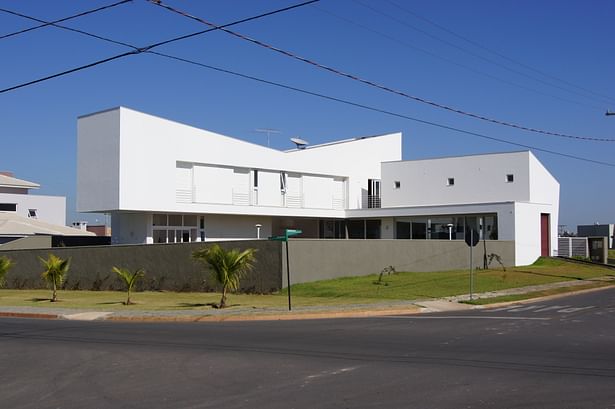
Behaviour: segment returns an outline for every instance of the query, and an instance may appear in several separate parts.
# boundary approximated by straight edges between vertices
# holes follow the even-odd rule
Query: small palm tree
[[[115,267],[111,268],[125,284],[127,289],[127,301],[123,304],[128,305],[134,304],[131,301],[131,292],[134,285],[138,280],[144,277],[145,273],[144,269],[139,269],[133,272],[127,269]]]
[[[211,267],[214,280],[222,286],[222,296],[218,308],[226,308],[227,292],[229,290],[234,291],[238,289],[240,284],[240,280],[252,269],[255,261],[255,255],[256,249],[247,249],[241,252],[237,249],[227,250],[222,249],[217,243],[210,247],[201,249],[193,252],[192,257],[206,263]]]
[[[0,256],[0,288],[4,287],[6,280],[5,278],[8,271],[13,265],[13,261],[9,258],[5,256]]]
[[[67,275],[70,265],[70,258],[63,259],[50,253],[47,259],[39,258],[45,270],[42,272],[42,277],[47,283],[52,285],[53,290],[51,302],[57,302],[57,287],[61,285]]]

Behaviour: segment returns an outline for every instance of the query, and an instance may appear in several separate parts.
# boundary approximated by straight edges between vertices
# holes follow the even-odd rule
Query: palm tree
[[[53,290],[51,302],[57,302],[57,287],[61,285],[65,278],[69,269],[70,263],[70,259],[63,259],[50,253],[47,259],[39,258],[45,270],[42,272],[42,277],[47,283],[52,285]]]
[[[12,266],[13,265],[13,261],[9,258],[5,256],[0,256],[0,288],[4,286],[6,282],[5,277],[8,271]]]
[[[240,284],[240,280],[252,269],[255,261],[255,255],[256,249],[247,249],[241,252],[237,249],[227,250],[222,249],[217,243],[209,247],[198,250],[192,253],[193,258],[206,263],[211,267],[214,280],[222,286],[222,296],[218,308],[226,308],[227,290],[234,291],[238,289]]]
[[[116,267],[111,268],[125,284],[127,288],[127,299],[124,305],[129,305],[133,304],[130,299],[131,291],[134,285],[139,279],[144,277],[145,273],[144,269],[139,269],[131,273],[130,270]]]

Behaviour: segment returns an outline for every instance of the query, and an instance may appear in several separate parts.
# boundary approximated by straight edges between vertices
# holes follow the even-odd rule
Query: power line
[[[356,3],[376,13],[386,17],[400,24],[410,28],[431,38],[479,59],[499,67],[503,69],[516,74],[551,87],[586,98],[598,101],[595,97],[588,96],[575,91],[544,80],[515,69],[507,65],[498,62],[453,43],[412,25],[405,21],[362,2],[359,0],[355,0]]]
[[[449,58],[445,57],[423,48],[414,45],[408,42],[389,35],[335,13],[318,6],[312,6],[317,10],[365,30],[407,47],[428,55],[435,58],[457,66],[485,77],[541,95],[556,99],[565,102],[581,106],[586,106],[594,108],[603,109],[603,107],[589,103],[578,101],[547,93],[488,73],[471,67]]]
[[[330,72],[387,92],[438,108],[483,121],[525,131],[546,135],[579,140],[606,142],[615,142],[615,139],[589,137],[566,134],[528,127],[521,125],[487,117],[458,109],[453,107],[435,102],[421,97],[415,96],[363,78],[317,62],[247,36],[222,27],[167,5],[157,0],[148,0],[153,4],[185,17],[215,28],[241,39],[291,58]]]
[[[467,130],[414,117],[340,98],[320,93],[315,92],[289,85],[264,79],[250,75],[241,73],[179,57],[154,51],[148,51],[148,53],[193,65],[219,72],[289,90],[308,95],[379,113],[416,122],[427,125],[455,132],[474,136],[493,141],[543,152],[550,154],[610,167],[615,167],[615,163],[605,162],[555,151],[510,141]]]
[[[542,75],[573,87],[611,102],[615,101],[612,97],[598,93],[584,87],[580,86],[558,77],[533,67],[529,65],[509,57],[497,51],[487,47],[477,42],[451,30],[433,21],[410,10],[406,7],[402,6],[395,2],[390,0],[386,0],[391,4],[405,12],[410,14],[421,20],[426,22],[466,42],[517,65]]]
[[[424,120],[406,115],[335,97],[276,82],[267,80],[253,76],[197,62],[168,54],[157,52],[150,49],[142,51],[143,52],[186,63],[219,72],[281,88],[335,102],[367,110],[392,116],[451,131],[474,136],[493,141],[543,152],[572,159],[611,167],[615,167],[615,164],[567,154],[555,151],[509,141],[470,131],[430,121]],[[110,41],[137,50],[141,50],[133,45],[116,41],[111,39],[104,39],[104,41]],[[78,33],[96,38],[103,39],[102,37],[94,34],[79,30]],[[54,23],[49,24],[65,30],[75,31],[70,28]],[[135,53],[133,50],[127,54]]]
[[[511,145],[555,155],[605,166],[615,167],[615,164],[595,160],[567,154],[537,147],[509,141],[450,126],[429,121],[394,112],[323,94],[281,83],[267,80],[249,75],[205,64],[179,57],[150,50],[144,52],[158,56],[186,63],[211,70],[254,81],[327,100],[387,115],[392,116],[451,131],[474,136],[505,144]],[[104,39],[104,41],[109,41],[129,47],[138,50],[140,49],[133,45],[116,41],[111,39]],[[101,38],[100,36],[83,31],[77,31],[78,33],[96,38]],[[53,22],[53,26],[66,30],[76,31]]]
[[[55,22],[48,22],[44,20],[16,12],[4,9],[0,9],[0,11],[7,13],[26,19],[43,23],[46,23],[36,27],[52,26],[77,33],[104,41],[138,50],[138,47],[136,47],[127,43],[115,40],[109,38],[94,34],[81,30],[58,24]],[[127,1],[133,1],[131,0],[124,0]]]
[[[49,22],[44,22],[44,24],[39,25],[0,36],[0,39],[3,39],[18,35],[41,28],[58,23],[81,17],[90,14],[115,7],[133,1],[131,0],[122,0],[115,3],[107,5],[86,11],[70,16]],[[25,17],[19,13],[11,11],[6,9],[0,8],[0,11],[10,14],[16,15],[21,17]],[[36,20],[40,22],[40,20]]]
[[[174,38],[149,45],[145,47],[136,47],[128,45],[134,49],[131,51],[119,54],[109,57],[84,65],[23,83],[0,90],[0,94],[12,91],[21,88],[32,85],[79,71],[99,65],[128,56],[140,54],[157,47],[213,31],[219,30],[224,28],[276,14],[311,4],[320,0],[310,0],[305,2],[282,8],[232,22],[225,25],[204,30],[185,35],[179,36]],[[64,28],[62,25],[57,27]],[[49,24],[55,25],[53,22]]]

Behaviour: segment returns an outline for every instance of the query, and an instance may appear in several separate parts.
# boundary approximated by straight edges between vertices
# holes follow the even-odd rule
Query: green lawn
[[[615,259],[615,250],[608,250],[608,258],[613,259]]]
[[[350,304],[367,304],[390,300],[406,300],[427,299],[469,293],[469,272],[465,270],[423,273],[411,272],[402,272],[384,276],[382,283],[376,284],[378,275],[345,278],[293,285],[292,292],[294,306],[320,306]],[[12,290],[2,289],[0,293],[0,306],[30,306],[92,309],[105,311],[124,310],[205,310],[212,309],[210,303],[218,303],[221,295],[214,293],[133,292],[132,300],[137,304],[128,306],[121,304],[125,299],[125,293],[104,291],[59,291],[59,303],[50,303],[51,290]],[[615,276],[615,270],[599,266],[573,263],[557,259],[541,259],[531,266],[512,268],[502,271],[501,269],[479,270],[475,272],[475,292],[481,292],[555,282],[581,280],[604,276]],[[285,290],[277,294],[263,295],[229,294],[229,305],[255,308],[285,307],[287,303],[287,294]]]
[[[305,297],[337,297],[349,300],[356,299],[366,300],[370,299],[393,300],[432,298],[464,294],[469,292],[469,272],[465,270],[426,273],[406,272],[398,273],[382,277],[384,284],[373,284],[379,279],[377,275],[343,278],[296,285],[292,286],[292,294]],[[573,263],[557,259],[540,259],[533,265],[524,267],[510,268],[503,272],[501,268],[475,271],[475,292],[482,292],[556,282],[585,279],[602,276],[615,275],[615,270],[598,266]]]
[[[105,311],[130,310],[208,310],[212,308],[210,304],[220,302],[220,293],[156,292],[133,292],[131,299],[135,304],[127,306],[122,303],[126,298],[125,293],[113,291],[84,291],[62,290],[58,291],[58,302],[50,303],[51,290],[17,290],[1,289],[0,294],[0,306],[19,306],[90,309]],[[275,307],[283,308],[287,306],[287,295],[283,294],[264,295],[244,294],[229,294],[227,303],[232,307],[268,308]],[[338,305],[352,303],[354,301],[341,298],[315,297],[297,297],[293,296],[293,305],[310,306]],[[374,303],[380,300],[373,299],[366,302]]]

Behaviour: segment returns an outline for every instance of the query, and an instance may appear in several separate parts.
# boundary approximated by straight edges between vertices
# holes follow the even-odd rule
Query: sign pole
[[[473,299],[473,246],[470,246],[470,301],[474,300]]]
[[[287,272],[287,279],[288,299],[288,310],[290,311],[292,310],[291,303],[291,290],[290,273],[289,256],[289,252],[288,239],[285,240],[286,244],[286,252]]]
[[[287,274],[288,301],[288,308],[290,312],[292,308],[291,301],[291,293],[290,270],[289,245],[288,244],[289,237],[298,235],[302,233],[302,230],[296,229],[285,229],[284,235],[276,236],[269,237],[269,240],[284,241],[285,243],[286,254]]]

